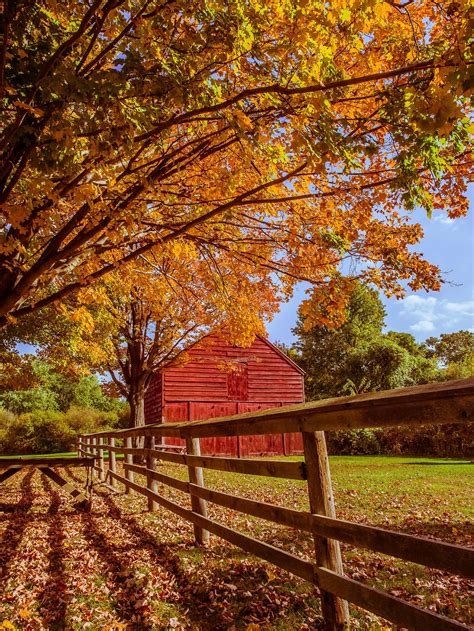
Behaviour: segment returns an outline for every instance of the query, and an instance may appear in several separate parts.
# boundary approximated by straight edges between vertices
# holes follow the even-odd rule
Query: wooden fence
[[[469,629],[466,625],[409,603],[344,575],[339,541],[427,566],[474,578],[474,550],[440,541],[341,520],[336,517],[324,432],[342,429],[470,422],[474,420],[474,378],[371,394],[340,398],[204,421],[149,425],[145,427],[80,436],[79,455],[97,457],[96,474],[100,480],[123,484],[127,493],[134,491],[147,497],[149,511],[161,506],[192,522],[197,543],[206,544],[211,533],[316,585],[320,590],[323,616],[329,630],[349,628],[348,601],[405,628],[446,630]],[[280,477],[307,481],[310,512],[299,511],[205,488],[202,468],[253,475]],[[205,456],[200,455],[200,437],[258,435],[285,432],[302,432],[305,462]],[[313,534],[316,561],[306,560],[208,518],[207,502]],[[186,465],[190,481],[184,481],[157,471],[157,460]],[[158,493],[159,482],[190,496],[190,509]],[[180,437],[186,440],[186,453],[172,453],[163,443],[167,436]],[[124,453],[124,475],[117,473],[116,456]],[[135,473],[146,477],[146,487],[135,482]],[[107,472],[104,451],[108,451]],[[141,456],[141,464],[137,464],[135,456]]]

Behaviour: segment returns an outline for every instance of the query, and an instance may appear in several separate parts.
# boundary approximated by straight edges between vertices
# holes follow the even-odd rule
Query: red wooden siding
[[[148,390],[145,403],[146,423],[163,421],[168,422],[199,420],[270,408],[304,401],[303,372],[263,338],[257,338],[249,349],[232,346],[216,336],[209,336],[203,346],[192,348],[189,352],[189,361],[183,366],[171,366],[155,376]],[[266,436],[234,437],[207,438],[200,442],[203,453],[218,455],[237,455],[241,456],[283,454],[289,455],[303,452],[300,434]],[[181,440],[168,438],[166,444],[182,444]]]
[[[155,373],[152,378],[151,383],[149,384],[144,403],[145,418],[146,422],[161,422],[163,413],[162,396],[162,373]]]

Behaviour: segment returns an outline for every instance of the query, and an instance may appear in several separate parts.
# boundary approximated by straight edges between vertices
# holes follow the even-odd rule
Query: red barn
[[[304,388],[303,371],[289,358],[266,339],[258,335],[250,348],[235,347],[213,334],[188,351],[189,361],[185,364],[170,366],[156,373],[148,389],[145,400],[145,423],[193,421],[231,415],[304,402]],[[279,434],[268,436],[228,437],[206,438],[201,441],[202,452],[207,454],[240,456],[281,454],[290,455],[302,453],[301,434]],[[166,444],[181,444],[180,439],[166,438]]]

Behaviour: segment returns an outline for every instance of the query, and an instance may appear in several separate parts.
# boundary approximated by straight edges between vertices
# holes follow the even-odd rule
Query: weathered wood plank
[[[39,471],[48,477],[85,507],[89,507],[90,502],[84,493],[75,488],[72,483],[65,480],[55,471],[48,466],[43,465],[38,467]]]
[[[200,452],[200,442],[198,438],[187,438],[186,443],[187,454],[186,459],[188,466],[188,470],[189,482],[199,487],[205,487],[202,466],[196,466],[195,460],[199,460]],[[192,511],[206,518],[208,517],[207,502],[195,495],[191,495],[191,501]],[[200,545],[208,545],[210,537],[209,531],[204,529],[199,525],[194,523],[194,531],[196,542]]]
[[[471,627],[406,602],[386,593],[330,571],[323,568],[315,568],[315,582],[322,589],[335,594],[404,628],[422,631],[432,630],[441,631],[450,631],[469,630]]]
[[[306,468],[304,462],[291,462],[286,461],[242,458],[206,456],[186,456],[187,462],[192,465],[218,470],[253,475],[266,476],[302,480],[306,480]]]
[[[109,471],[116,472],[116,454],[114,450],[115,442],[115,438],[111,436],[108,440],[108,463]],[[114,487],[115,483],[113,479],[111,479],[111,486]]]
[[[462,380],[418,386],[360,395],[322,400],[303,404],[250,412],[234,416],[182,423],[160,423],[139,428],[97,433],[93,436],[169,436],[185,438],[189,436],[201,437],[212,436],[229,436],[306,431],[328,431],[347,428],[379,427],[411,425],[454,423],[465,423],[474,420],[474,378]]]
[[[150,470],[140,465],[133,465],[124,464],[124,468],[128,468],[132,471],[145,476],[148,474],[152,479],[184,492],[189,493],[189,489],[190,485],[189,482],[178,479],[159,472]]]
[[[117,448],[115,450],[120,453],[158,458],[165,461],[189,466],[200,467],[223,471],[254,475],[274,477],[280,477],[289,479],[306,480],[305,462],[290,462],[286,461],[229,457],[201,456],[179,454],[156,450]]]
[[[104,451],[104,441],[107,440],[103,437],[98,437],[98,467],[99,471],[98,472],[100,481],[105,481],[105,474]]]
[[[0,484],[2,483],[14,475],[22,470],[22,467],[18,466],[13,466],[5,470],[0,473]]]
[[[145,447],[147,448],[146,461],[146,466],[147,488],[154,492],[157,492],[157,485],[156,480],[150,473],[156,470],[156,459],[152,454],[155,444],[155,437],[145,437]],[[148,497],[148,510],[151,511],[157,510],[158,506],[157,502],[150,497]]]
[[[131,447],[132,443],[132,439],[129,435],[125,439],[126,450],[124,450],[125,456],[125,464],[132,464],[132,457],[131,453],[132,449]],[[132,483],[134,478],[133,472],[125,468],[125,474],[127,479]],[[125,491],[127,495],[131,493],[131,487],[127,486]]]
[[[93,457],[40,457],[36,458],[30,457],[18,457],[14,458],[0,458],[0,468],[9,467],[13,465],[30,466],[46,465],[51,466],[62,466],[66,467],[70,466],[74,466],[78,467],[83,466],[93,466],[95,461]]]

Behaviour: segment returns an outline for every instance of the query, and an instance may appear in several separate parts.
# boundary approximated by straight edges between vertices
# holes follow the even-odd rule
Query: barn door
[[[239,365],[238,369],[227,373],[227,391],[228,399],[234,401],[245,401],[248,397],[248,367],[246,363],[245,365]]]

